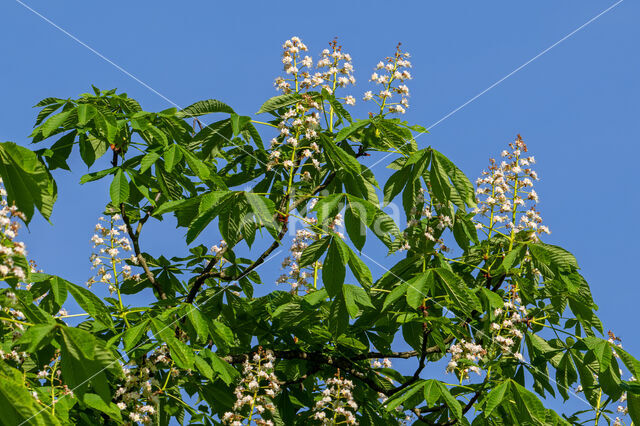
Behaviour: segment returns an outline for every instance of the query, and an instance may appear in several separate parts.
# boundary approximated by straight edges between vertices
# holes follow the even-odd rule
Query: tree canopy
[[[264,102],[255,115],[242,115],[220,100],[208,99],[179,110],[148,112],[123,92],[96,89],[77,98],[43,98],[31,137],[36,151],[10,142],[0,143],[0,173],[4,186],[0,218],[0,408],[2,424],[222,424],[237,425],[350,424],[373,425],[406,424],[618,424],[640,419],[640,362],[622,348],[619,338],[602,326],[588,286],[572,253],[542,240],[550,231],[537,208],[535,159],[519,134],[473,183],[446,155],[430,146],[422,148],[416,139],[428,130],[399,119],[409,106],[410,59],[400,48],[376,65],[370,81],[376,87],[363,95],[372,112],[359,120],[348,111],[357,99],[348,93],[355,84],[351,57],[334,40],[315,61],[300,38],[294,37],[283,45],[284,76],[274,82],[282,93]],[[58,192],[52,171],[70,170],[67,160],[78,153],[91,172],[81,177],[81,185],[108,178],[110,184],[103,215],[96,226],[90,259],[95,275],[84,284],[36,270],[18,236],[21,221],[28,224],[36,210],[49,220]],[[168,218],[183,231],[190,250],[181,257],[166,258],[159,247],[145,247],[141,238],[147,222]],[[570,398],[579,393],[588,409],[561,414],[545,407],[544,398]],[[381,159],[392,172],[386,182],[359,160],[375,152],[387,153]],[[261,267],[272,261],[281,263],[285,273],[275,282],[263,281]],[[381,267],[386,256],[396,261],[375,277],[369,267]],[[72,299],[83,313],[66,312]],[[393,216],[386,207],[392,203],[402,215]],[[387,253],[367,250],[372,245],[386,247]],[[205,238],[212,246],[192,244]]]

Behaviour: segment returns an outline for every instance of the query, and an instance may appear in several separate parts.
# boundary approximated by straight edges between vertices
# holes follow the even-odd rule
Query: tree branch
[[[276,239],[258,258],[238,275],[229,277],[225,276],[220,272],[211,272],[217,260],[213,258],[196,279],[187,296],[186,303],[193,303],[197,294],[207,278],[215,277],[227,281],[238,281],[244,278],[265,261],[268,256],[279,246],[288,229],[288,222],[286,217],[283,225]],[[311,192],[311,196],[315,195],[327,187],[335,177],[335,173],[331,173],[326,179],[324,183],[318,186]],[[302,204],[308,198],[302,198],[293,203],[286,211],[290,211],[294,210]],[[281,202],[280,211],[284,211],[290,197],[287,193]],[[274,217],[274,222],[278,220],[281,215],[277,214]]]
[[[155,279],[149,268],[145,258],[142,256],[139,244],[139,237],[141,226],[138,226],[138,232],[134,233],[129,219],[126,213],[124,203],[120,203],[121,214],[129,236],[131,238],[135,254],[138,261],[142,267],[149,281],[158,293],[161,300],[166,300],[167,296]]]

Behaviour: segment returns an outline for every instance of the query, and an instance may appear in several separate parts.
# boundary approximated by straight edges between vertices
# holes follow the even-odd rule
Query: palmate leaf
[[[57,190],[55,182],[33,151],[11,142],[0,143],[0,177],[2,177],[7,194],[7,200],[10,205],[15,204],[21,212],[25,214],[28,223],[33,216],[35,206],[46,220],[50,218],[57,195]]]

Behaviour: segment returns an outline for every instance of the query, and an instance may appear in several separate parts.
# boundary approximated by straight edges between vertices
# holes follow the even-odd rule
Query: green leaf
[[[144,173],[145,172],[160,158],[160,154],[156,152],[150,152],[145,155],[141,161],[140,166],[140,173]]]
[[[167,346],[169,347],[171,356],[172,359],[179,368],[188,369],[192,369],[194,362],[194,353],[192,349],[184,343],[176,338],[171,338],[166,340]]]
[[[356,318],[359,311],[358,305],[363,307],[367,307],[374,308],[369,296],[365,290],[359,287],[350,284],[346,284],[342,286],[342,290],[347,309],[347,310],[352,318]]]
[[[485,417],[488,418],[495,408],[503,401],[504,397],[509,385],[509,381],[506,381],[501,383],[492,389],[488,394],[485,400],[485,404],[483,412]]]
[[[428,407],[432,406],[440,399],[441,395],[439,383],[438,380],[430,379],[425,382],[424,389],[424,397]]]
[[[15,203],[19,210],[26,215],[28,224],[32,217],[35,205],[45,219],[49,219],[57,196],[57,189],[54,181],[34,152],[12,142],[0,143],[0,174],[7,192],[7,201],[9,205]]]
[[[437,202],[444,205],[448,205],[451,193],[451,185],[448,180],[448,177],[444,168],[436,155],[433,155],[431,163],[431,169],[429,179],[433,193],[433,195]]]
[[[347,127],[343,127],[338,133],[335,138],[335,142],[340,142],[348,138],[362,128],[370,124],[372,120],[358,120],[351,125]]]
[[[224,103],[214,99],[199,101],[191,105],[176,113],[176,116],[180,118],[195,117],[212,113],[222,112],[232,114],[230,113],[235,113],[233,109]]]
[[[232,114],[230,118],[231,120],[233,135],[235,136],[240,135],[241,131],[243,131],[246,125],[251,122],[251,117],[247,116],[240,116],[237,114]]]
[[[570,398],[566,390],[571,390],[571,385],[576,381],[578,377],[577,372],[574,367],[569,352],[565,352],[556,368],[556,382],[559,393],[563,396],[565,401]]]
[[[153,326],[154,335],[160,340],[164,340],[169,348],[172,359],[179,368],[189,369],[193,368],[194,360],[194,353],[192,349],[174,336],[174,330],[172,326],[164,323],[156,318],[151,318],[151,322]]]
[[[396,172],[389,178],[385,184],[383,192],[384,196],[383,202],[385,206],[389,204],[402,190],[406,185],[408,181],[410,174],[410,168],[403,168]]]
[[[314,242],[306,248],[304,250],[301,255],[299,262],[299,267],[301,268],[312,264],[318,260],[327,249],[329,245],[330,241],[330,237],[325,237],[321,239]]]
[[[453,185],[452,189],[456,194],[451,200],[455,204],[462,209],[464,209],[466,205],[472,208],[476,206],[474,191],[474,187],[473,185],[462,171],[455,166],[448,158],[439,152],[432,149],[434,160],[438,162],[440,167],[443,169]]]
[[[333,140],[329,139],[326,135],[320,133],[320,142],[326,154],[334,165],[334,171],[343,170],[353,176],[360,176],[362,172],[361,166],[357,159],[335,144]]]
[[[187,308],[187,314],[190,322],[194,328],[198,336],[201,341],[206,341],[209,335],[209,328],[207,320],[203,314],[194,306],[188,305]]]
[[[96,344],[95,337],[90,333],[81,329],[63,326],[59,326],[62,337],[62,342],[61,347],[62,351],[61,368],[63,381],[72,388],[76,393],[80,395],[84,394],[90,385],[104,400],[110,399],[109,388],[103,367],[100,362],[95,359],[96,351],[95,353]]]
[[[182,153],[178,145],[174,144],[169,147],[169,148],[165,150],[164,154],[165,164],[165,171],[170,174],[174,167],[179,163],[182,158]]]
[[[35,351],[40,347],[40,343],[48,337],[50,337],[50,333],[51,333],[55,326],[54,324],[37,324],[27,328],[20,338],[14,343],[17,345],[25,345],[24,351],[31,353]]]
[[[234,382],[236,378],[239,374],[236,369],[231,366],[231,365],[214,353],[207,349],[201,351],[200,356],[201,356],[209,361],[212,368],[224,382],[228,385]]]
[[[127,202],[129,195],[129,184],[125,175],[121,168],[116,173],[110,186],[110,194],[112,202],[114,206],[119,207],[121,203]]]
[[[273,201],[265,197],[249,192],[245,192],[246,198],[259,224],[264,227],[276,238],[278,234],[275,221],[274,222],[275,205]]]
[[[635,394],[631,393],[628,393],[627,398],[627,406],[631,420],[632,420],[634,425],[640,425],[640,395]]]
[[[352,209],[346,209],[344,217],[344,222],[347,233],[351,241],[356,248],[361,251],[366,241],[366,228],[365,224],[361,222],[359,218],[354,215]]]
[[[611,346],[608,341],[592,336],[587,337],[582,340],[586,345],[593,353],[598,361],[600,365],[600,371],[603,372],[608,369],[613,354],[612,351]]]
[[[194,362],[194,364],[196,368],[206,379],[211,380],[212,380],[214,376],[214,372],[210,365],[203,358],[198,355],[195,355]]]
[[[442,268],[437,268],[433,270],[439,277],[443,285],[444,289],[454,304],[454,305],[467,314],[469,314],[473,311],[481,311],[481,305],[476,295],[472,293],[464,280],[449,270]]]
[[[108,415],[112,420],[122,421],[121,413],[120,410],[116,404],[110,401],[108,403],[103,400],[100,396],[95,394],[88,393],[83,396],[82,400],[85,404],[90,407]]]
[[[203,181],[210,179],[212,176],[211,172],[204,162],[199,159],[191,152],[185,148],[181,147],[180,148],[190,169]]]
[[[403,392],[399,392],[390,397],[385,403],[386,407],[388,411],[394,410],[413,395],[418,392],[424,390],[425,380],[421,379],[406,388]]]
[[[366,264],[362,261],[360,257],[356,255],[353,251],[349,249],[349,256],[348,263],[351,271],[356,279],[362,286],[367,288],[372,286],[373,282],[372,275],[369,269]]]
[[[510,387],[515,400],[519,416],[519,420],[530,420],[535,422],[535,424],[544,425],[546,417],[546,411],[541,401],[531,392],[510,378]]]
[[[318,223],[323,223],[328,218],[333,218],[339,212],[342,207],[341,201],[344,199],[344,194],[340,193],[336,194],[331,194],[324,197],[319,200],[316,204],[313,210],[317,212]]]
[[[150,320],[147,319],[142,321],[137,325],[126,330],[123,337],[124,347],[127,352],[131,351],[140,340],[147,333]]]
[[[388,306],[392,304],[406,294],[408,287],[408,282],[403,282],[403,283],[393,288],[390,293],[386,297],[382,309],[384,312]]]
[[[76,108],[78,117],[77,126],[82,127],[86,125],[97,113],[97,109],[93,105],[87,104],[81,104]]]
[[[98,297],[92,292],[82,287],[66,281],[66,285],[69,291],[81,308],[82,308],[96,320],[109,328],[113,328],[113,322],[109,311],[100,298]]]
[[[424,299],[428,297],[429,291],[434,289],[435,282],[432,270],[427,270],[427,271],[413,278],[407,282],[407,291],[406,295],[407,303],[414,309],[421,305]]]
[[[199,214],[193,222],[189,226],[189,230],[187,231],[186,240],[189,245],[210,223],[210,222],[218,216],[223,208],[226,202],[231,202],[235,195],[233,192],[225,191],[215,191],[211,193],[209,198],[210,204],[206,210],[199,212]]]
[[[614,346],[614,349],[624,364],[629,370],[634,377],[639,378],[640,376],[640,361],[639,361],[621,348],[617,346]]]
[[[72,112],[71,110],[67,110],[59,113],[51,117],[45,121],[39,129],[42,135],[43,139],[47,138],[62,126]]]
[[[329,247],[327,255],[323,264],[322,275],[322,279],[325,287],[330,297],[334,297],[341,292],[341,288],[344,282],[346,271],[345,265],[347,260],[342,254],[342,250],[339,246],[341,241],[334,236]]]
[[[292,105],[296,103],[302,99],[302,95],[295,93],[290,94],[285,94],[276,96],[271,98],[264,103],[258,111],[257,114],[271,112],[275,111],[280,108],[287,106]]]
[[[443,384],[441,382],[437,382],[439,386],[441,395],[449,409],[453,414],[456,419],[461,419],[463,414],[462,413],[462,408],[460,404],[456,399],[450,392],[448,388]]]
[[[111,168],[104,170],[87,174],[83,175],[81,178],[80,183],[83,184],[89,182],[98,180],[112,173],[117,169],[115,168]]]
[[[21,425],[25,424],[31,426],[58,426],[60,423],[57,418],[51,415],[50,411],[42,409],[40,404],[33,397],[27,387],[23,384],[19,374],[17,378],[7,373],[17,371],[5,364],[0,371],[0,412],[2,415],[0,422],[7,425]]]

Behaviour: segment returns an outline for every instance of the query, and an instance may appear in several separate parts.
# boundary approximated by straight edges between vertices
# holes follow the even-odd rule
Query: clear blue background
[[[111,1],[107,3],[33,0],[26,3],[182,107],[208,97],[222,100],[244,114],[254,113],[265,99],[274,95],[273,79],[281,73],[280,55],[282,42],[293,35],[301,36],[315,57],[335,35],[353,57],[358,84],[356,112],[367,113],[360,98],[375,62],[392,53],[399,40],[412,55],[411,107],[405,118],[428,127],[614,3],[596,1],[482,2],[434,2],[326,1],[317,3],[267,2],[219,2]],[[418,138],[421,147],[431,145],[448,155],[472,179],[520,132],[538,161],[540,208],[545,221],[553,232],[545,241],[563,246],[575,254],[592,288],[604,326],[622,337],[626,349],[640,355],[637,324],[638,289],[638,208],[637,165],[640,152],[637,141],[640,58],[638,52],[640,7],[637,2],[627,0],[432,129],[432,133]],[[0,3],[0,94],[0,139],[26,144],[37,111],[30,107],[46,96],[73,97],[90,90],[90,85],[126,91],[148,110],[162,110],[172,105],[13,0]],[[107,182],[78,186],[79,177],[87,170],[75,155],[72,174],[61,171],[54,173],[61,191],[50,224],[38,217],[21,236],[40,268],[82,284],[89,276],[90,235],[103,206],[108,200]],[[181,235],[168,221],[162,227],[151,224],[142,237],[143,249],[155,255],[185,253],[177,242]],[[278,260],[260,270],[267,276],[280,274]],[[588,408],[575,396],[565,406],[566,410]],[[220,239],[213,230],[201,240],[210,246]],[[383,163],[373,169],[387,177]],[[384,271],[372,264],[374,278]],[[559,402],[547,402],[548,406],[563,409]],[[107,168],[106,156],[97,166]]]

